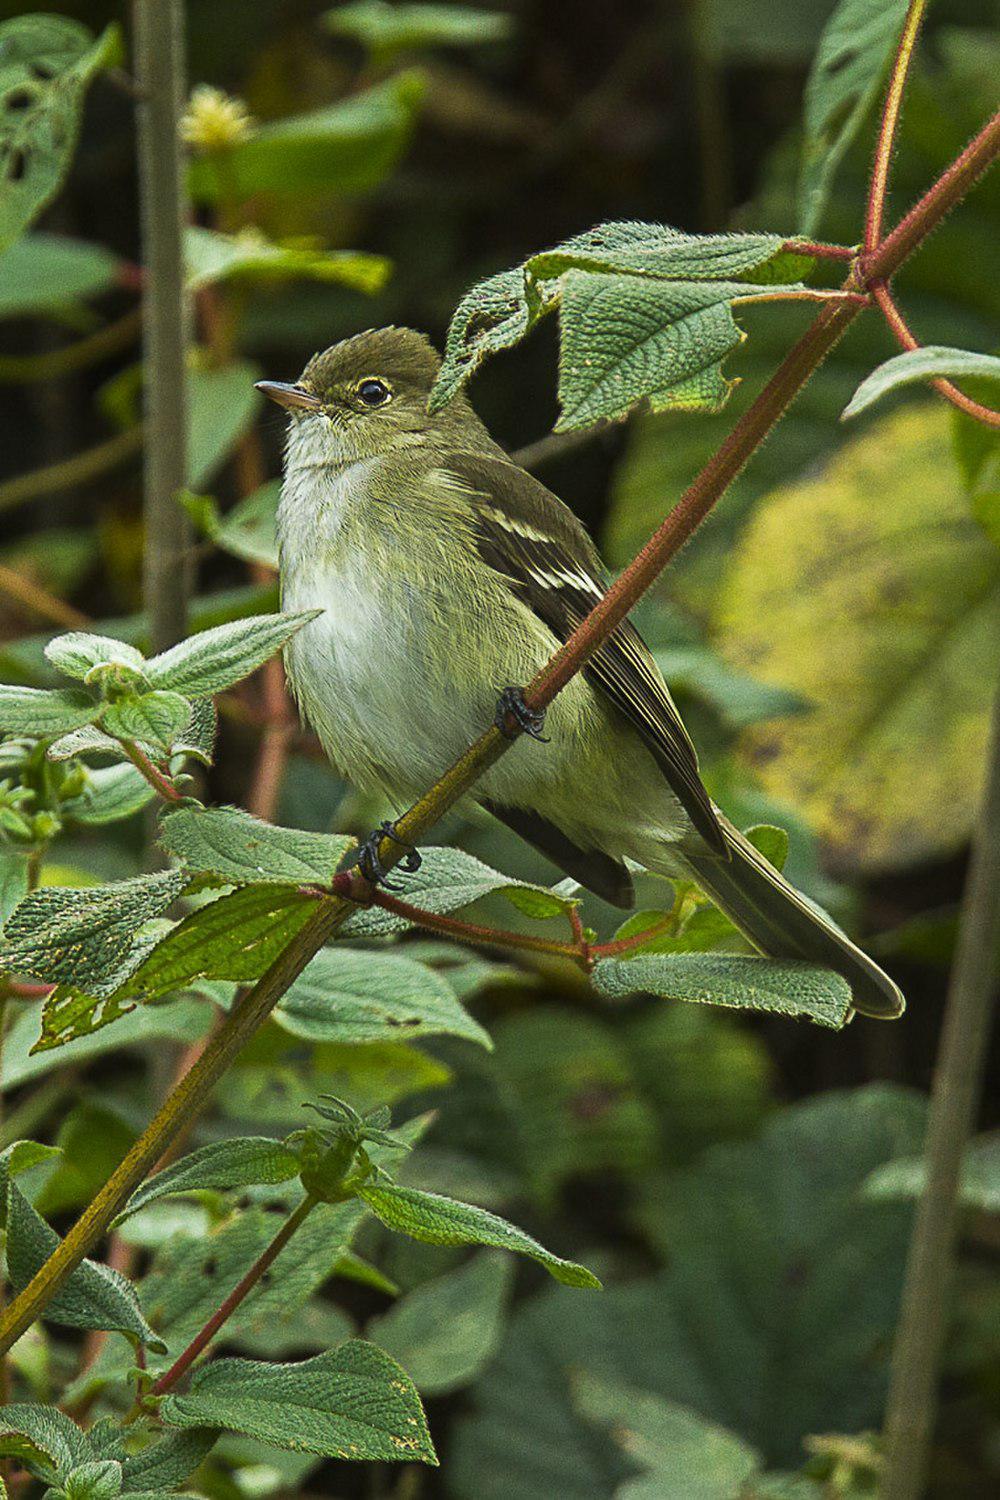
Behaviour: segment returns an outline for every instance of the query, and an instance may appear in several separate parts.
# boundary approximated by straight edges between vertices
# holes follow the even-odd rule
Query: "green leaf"
[[[306,624],[322,612],[317,610],[297,613],[261,615],[231,621],[191,636],[146,663],[146,675],[153,686],[192,697],[212,696],[235,684],[250,674],[277,652]]]
[[[86,632],[75,631],[54,637],[45,647],[45,657],[59,672],[87,683],[94,681],[101,669],[115,668],[113,675],[124,685],[146,686],[144,674],[145,658],[133,645],[110,637]]]
[[[191,715],[191,705],[181,694],[171,691],[155,690],[150,692],[121,698],[109,704],[101,714],[101,727],[105,732],[120,740],[136,740],[143,744],[147,744],[162,752],[170,752],[175,740],[187,726]]]
[[[745,830],[745,837],[769,862],[779,872],[783,870],[789,851],[789,835],[785,829],[769,824],[759,824]]]
[[[0,684],[0,732],[16,735],[54,736],[61,735],[89,723],[97,717],[100,711],[100,705],[83,693],[70,690],[51,690]]]
[[[530,916],[544,918],[558,917],[578,903],[551,890],[500,874],[474,857],[457,849],[433,848],[421,849],[422,865],[418,871],[406,876],[406,899],[412,903],[437,914],[453,911],[494,893],[499,894]],[[413,925],[409,920],[394,913],[373,907],[354,913],[340,930],[343,937],[375,937],[405,931]]]
[[[583,1375],[576,1389],[576,1400],[587,1419],[611,1429],[611,1435],[630,1460],[644,1471],[641,1478],[631,1480],[616,1493],[626,1500],[730,1500],[745,1493],[746,1484],[760,1472],[760,1458],[757,1452],[734,1434],[706,1421],[691,1410],[628,1386]]]
[[[74,1467],[63,1479],[63,1492],[67,1500],[113,1500],[122,1493],[122,1466],[120,1461],[106,1459],[89,1461]]]
[[[769,1012],[792,1017],[803,1017],[837,1030],[844,1026],[851,1012],[851,987],[839,974],[798,961],[779,961],[759,957],[716,953],[638,954],[633,958],[599,960],[591,977],[598,993],[617,1000],[631,994],[649,993],[676,1000]]]
[[[868,408],[888,393],[910,384],[927,382],[939,377],[951,378],[974,377],[1000,382],[1000,357],[937,345],[928,346],[902,353],[884,362],[863,381],[842,413],[842,420],[852,418]]]
[[[350,1460],[414,1461],[438,1464],[417,1391],[405,1371],[373,1344],[351,1339],[338,1348],[298,1364],[280,1365],[237,1359],[218,1360],[196,1372],[186,1395],[169,1395],[160,1406],[160,1417],[169,1427],[222,1426],[283,1448]]]
[[[42,1003],[23,1004],[5,1040],[2,1092],[7,1092],[59,1068],[81,1063],[110,1051],[168,1041],[186,1044],[200,1039],[211,1025],[212,1009],[207,1003],[190,1000],[180,1000],[132,1010],[121,1016],[113,1032],[92,1028],[65,1042],[65,1051],[51,1048],[36,1050],[42,1011]]]
[[[90,32],[76,21],[56,16],[31,14],[0,23],[0,181],[4,182],[0,218],[0,250],[4,250],[28,227],[59,190],[74,154],[85,88],[98,71],[118,60],[121,48],[118,29],[110,26],[95,43]]]
[[[125,819],[149,804],[156,794],[154,790],[137,769],[130,764],[120,764],[96,769],[87,768],[85,789],[76,797],[63,802],[60,815],[81,825],[100,826]]]
[[[219,1438],[217,1430],[210,1428],[192,1428],[183,1432],[170,1434],[138,1452],[126,1457],[123,1464],[123,1478],[128,1494],[137,1489],[159,1493],[173,1490],[197,1468]]]
[[[224,1190],[255,1184],[278,1184],[297,1177],[299,1173],[299,1157],[279,1142],[265,1137],[235,1137],[207,1145],[189,1154],[146,1180],[133,1194],[115,1222],[120,1224],[142,1209],[166,1196],[209,1189]]]
[[[707,406],[724,402],[728,387],[716,365],[741,340],[730,310],[734,297],[756,300],[776,295],[754,279],[769,269],[776,279],[785,279],[779,235],[747,234],[692,236],[655,223],[613,222],[596,227],[475,286],[460,302],[449,327],[444,361],[430,400],[432,411],[447,402],[489,355],[518,342],[543,315],[561,309],[560,399],[564,411],[557,426],[568,427],[623,413],[646,396],[656,405]]]
[[[993,1132],[975,1139],[966,1150],[962,1166],[959,1194],[962,1206],[993,1214],[1000,1214],[1000,1132]],[[912,1157],[886,1163],[875,1170],[864,1186],[865,1196],[877,1200],[919,1198],[925,1189],[927,1178],[926,1164],[922,1157]]]
[[[335,945],[320,951],[286,993],[273,1014],[275,1020],[286,1032],[313,1041],[356,1043],[387,1040],[417,1040],[430,1035],[455,1035],[490,1048],[490,1036],[461,1006],[446,981],[425,965],[395,953],[363,952]]]
[[[430,1396],[448,1393],[469,1384],[492,1359],[500,1338],[513,1278],[513,1263],[499,1253],[484,1251],[456,1270],[422,1284],[395,1303],[388,1312],[368,1323],[365,1334],[404,1366],[422,1394]]]
[[[858,1191],[876,1165],[920,1148],[925,1102],[908,1092],[881,1086],[832,1093],[782,1110],[753,1141],[710,1148],[690,1170],[670,1173],[647,1199],[642,1221],[668,1266],[656,1276],[633,1278],[588,1300],[554,1287],[525,1304],[508,1326],[503,1347],[476,1387],[474,1413],[456,1424],[449,1453],[449,1478],[456,1493],[489,1500],[586,1500],[614,1494],[625,1473],[620,1454],[579,1419],[572,1392],[582,1374],[625,1385],[689,1407],[706,1420],[737,1432],[773,1464],[798,1465],[803,1436],[820,1431],[857,1432],[881,1423],[891,1343],[912,1216],[904,1206],[867,1202]]]
[[[91,1450],[86,1434],[67,1416],[56,1407],[9,1403],[0,1408],[0,1455],[14,1458],[39,1478],[54,1483],[78,1463],[90,1457]]]
[[[324,13],[321,22],[332,33],[351,37],[363,46],[380,67],[404,53],[449,46],[454,47],[476,46],[496,41],[508,35],[511,29],[511,18],[502,14],[455,4],[427,3],[390,3],[386,0],[355,0]]]
[[[28,854],[19,852],[0,844],[0,933],[7,919],[28,892]]]
[[[30,1168],[60,1154],[60,1147],[50,1146],[28,1140],[21,1140],[13,1143],[0,1152],[0,1227],[5,1226],[7,1215],[8,1185],[14,1178]]]
[[[557,1280],[568,1286],[600,1290],[601,1282],[585,1267],[552,1254],[526,1233],[489,1211],[439,1195],[401,1186],[382,1175],[358,1189],[359,1194],[380,1220],[393,1230],[425,1243],[444,1245],[476,1244],[499,1248],[526,1255],[539,1263]]]
[[[68,1327],[121,1332],[134,1343],[161,1350],[166,1347],[150,1328],[142,1314],[134,1287],[123,1275],[107,1266],[84,1259],[62,1288],[46,1305],[44,1316],[46,1320]],[[29,1203],[17,1186],[11,1183],[8,1189],[7,1261],[11,1283],[17,1293],[21,1291],[59,1245],[59,1238]]]
[[[971,517],[947,448],[948,416],[942,409],[905,407],[850,443],[819,477],[779,491],[758,506],[734,553],[718,602],[716,645],[736,667],[799,693],[811,702],[811,712],[750,729],[742,743],[767,794],[798,809],[814,831],[832,846],[842,864],[871,871],[943,857],[962,845],[975,818],[998,667],[996,644],[1000,631],[1000,554]]]
[[[21,236],[0,255],[0,318],[44,315],[64,308],[67,304],[106,290],[115,284],[121,267],[119,259],[105,247],[61,235],[34,233]]]
[[[350,836],[326,834],[268,824],[237,808],[209,808],[185,807],[164,816],[159,837],[164,848],[191,872],[209,873],[230,884],[251,884],[278,881],[328,883],[355,842]]]
[[[840,0],[822,33],[806,86],[804,106],[805,133],[799,184],[799,208],[802,233],[814,234],[821,219],[836,167],[872,108],[901,31],[909,0],[883,0],[875,6],[868,0]]]
[[[192,197],[200,203],[234,195],[243,198],[261,191],[296,194],[307,190],[342,193],[366,192],[389,174],[408,142],[425,86],[424,76],[416,70],[402,71],[387,81],[323,109],[266,124],[227,153],[224,172],[219,172],[217,162],[209,156],[192,162],[188,181]]]
[[[710,648],[700,644],[668,645],[653,652],[655,659],[671,690],[689,693],[715,709],[727,727],[737,730],[761,721],[803,711],[807,705],[796,695],[773,685],[761,683],[747,674],[734,671]]]
[[[163,871],[88,889],[46,888],[30,893],[6,924],[0,947],[0,964],[16,972],[49,984],[62,982],[86,988],[112,976],[134,949],[139,927],[164,913],[187,883],[187,877],[179,871]]]
[[[281,489],[281,480],[267,482],[222,515],[212,497],[187,494],[182,500],[196,527],[218,546],[233,556],[277,570],[278,562],[276,515]]]
[[[233,359],[222,365],[215,365],[205,360],[189,368],[187,378],[188,404],[188,449],[187,482],[195,490],[209,483],[245,431],[249,428],[262,404],[262,399],[254,387],[262,374],[256,365],[244,359]]]
[[[200,227],[190,227],[185,231],[184,250],[189,291],[228,280],[255,285],[302,279],[343,284],[361,292],[374,293],[380,290],[390,273],[391,265],[385,257],[354,251],[335,250],[325,251],[300,244],[282,245],[271,242],[255,228],[248,228],[233,236]]]

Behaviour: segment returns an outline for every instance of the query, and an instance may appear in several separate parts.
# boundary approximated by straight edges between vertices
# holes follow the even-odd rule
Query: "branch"
[[[343,897],[318,898],[314,914],[242,1001],[227,1016],[198,1059],[53,1254],[0,1318],[0,1353],[4,1352],[31,1324],[103,1234],[183,1123],[201,1110],[219,1078],[298,975],[357,906]],[[529,708],[544,709],[627,614],[724,493],[795,396],[861,310],[852,302],[824,306],[814,321],[649,542],[528,687],[525,696]],[[999,112],[880,246],[865,269],[877,280],[892,274],[1000,152]],[[398,864],[408,844],[417,844],[477,778],[515,742],[494,726],[487,730],[396,824],[396,838],[383,840],[377,855],[387,872]],[[864,290],[856,269],[844,289]]]
[[[869,187],[864,230],[864,250],[870,254],[880,244],[884,210],[889,174],[903,95],[927,1],[911,0],[896,53],[884,102],[882,117]]]
[[[6,565],[0,564],[0,593],[15,601],[28,610],[46,620],[70,630],[86,629],[90,623],[89,618],[70,604],[54,595],[32,580]]]
[[[144,505],[145,526],[144,593],[154,651],[165,649],[186,634],[190,535],[189,521],[176,500],[187,479],[187,423],[186,360],[190,318],[185,292],[182,237],[184,228],[183,169],[178,125],[184,89],[184,0],[134,0],[135,70],[138,89],[139,167],[146,290],[144,300],[147,445],[145,450]]]
[[[886,282],[876,282],[870,286],[871,295],[880,309],[889,327],[904,350],[912,351],[921,347],[896,304]],[[949,380],[939,376],[931,382],[935,390],[959,410],[985,425],[1000,428],[1000,413],[968,397]]]
[[[140,329],[142,316],[140,308],[136,308],[91,334],[67,346],[31,355],[0,355],[0,383],[35,383],[59,378],[104,359],[130,344]]]
[[[90,482],[137,454],[143,447],[143,428],[135,427],[106,440],[68,458],[15,477],[0,484],[0,512],[39,498]]]
[[[963,900],[958,942],[934,1076],[925,1156],[927,1180],[918,1206],[908,1259],[901,1312],[895,1340],[885,1434],[887,1465],[883,1500],[920,1500],[937,1403],[937,1382],[948,1318],[959,1213],[958,1194],[963,1154],[973,1128],[984,1076],[1000,950],[1000,692],[996,700],[986,783]]]

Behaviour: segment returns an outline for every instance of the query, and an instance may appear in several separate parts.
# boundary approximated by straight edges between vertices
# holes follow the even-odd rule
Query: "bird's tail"
[[[851,987],[855,1009],[868,1016],[885,1019],[897,1018],[906,1007],[902,992],[890,978],[844,934],[826,913],[795,889],[735,827],[719,815],[730,857],[725,859],[711,853],[684,853],[684,862],[699,885],[759,951],[773,958],[802,959],[840,972]]]

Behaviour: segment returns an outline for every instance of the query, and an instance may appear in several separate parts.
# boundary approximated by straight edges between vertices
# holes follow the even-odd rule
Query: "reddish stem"
[[[926,0],[911,0],[898,45],[884,102],[880,129],[869,187],[864,230],[864,251],[870,255],[880,244],[885,202],[891,161],[904,91],[926,5]]]
[[[263,1252],[170,1368],[152,1386],[150,1394],[159,1397],[170,1391],[263,1276],[318,1202],[316,1198],[307,1195],[290,1216]]]
[[[455,918],[430,912],[377,888],[371,895],[367,903],[379,907],[427,929],[470,943],[523,949],[568,958],[582,963],[585,957],[579,943],[570,944],[505,929],[498,929],[485,925],[467,923]]]
[[[12,998],[27,1000],[46,998],[50,995],[54,987],[52,985],[13,980],[5,980],[8,995]]]
[[[816,258],[849,262],[854,259],[857,247],[852,247],[809,240],[797,239],[785,240],[781,247],[783,251],[793,254],[800,254]]]
[[[652,939],[668,931],[674,924],[675,916],[672,912],[664,915],[662,919],[630,937],[594,946],[591,950],[592,955],[597,958],[621,956],[642,946]]]
[[[892,297],[888,285],[884,282],[877,282],[870,285],[870,292],[894,335],[904,350],[912,351],[921,347]],[[934,388],[946,399],[957,408],[976,420],[991,427],[1000,428],[1000,413],[979,403],[967,396],[950,381],[939,376],[932,381]]]
[[[178,803],[184,800],[183,795],[168,777],[160,770],[154,764],[136,742],[129,740],[119,741],[121,748],[147,781],[166,802]]]

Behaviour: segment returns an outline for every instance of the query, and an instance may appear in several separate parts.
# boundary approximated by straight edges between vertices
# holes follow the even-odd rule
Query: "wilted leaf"
[[[450,1034],[490,1047],[489,1035],[461,1006],[447,982],[424,964],[415,962],[403,954],[359,951],[337,945],[322,949],[285,994],[274,1013],[274,1020],[286,1031],[312,1041],[347,1043],[393,1040],[419,1040],[427,1035]]]
[[[299,279],[339,283],[363,292],[374,293],[382,287],[390,272],[390,262],[384,257],[356,251],[323,250],[301,245],[281,245],[270,242],[257,230],[249,229],[230,235],[196,226],[186,229],[184,246],[188,285],[191,290],[222,281],[232,280],[263,284]]]
[[[75,148],[84,93],[94,74],[117,59],[121,49],[118,28],[109,26],[95,43],[91,33],[77,21],[52,15],[29,14],[0,23],[0,180],[3,184],[0,218],[0,249],[6,249],[56,194],[65,176]]]
[[[814,234],[822,215],[831,181],[842,156],[871,109],[901,30],[910,0],[883,0],[873,5],[870,0],[840,0],[822,33],[805,92],[805,135],[799,187],[800,226],[804,234]]]
[[[149,682],[156,687],[194,697],[213,695],[243,679],[281,649],[288,640],[321,611],[251,616],[231,621],[196,633],[147,662],[144,668]]]
[[[428,1193],[396,1184],[383,1175],[359,1188],[359,1195],[380,1220],[393,1230],[429,1244],[448,1245],[476,1244],[500,1248],[525,1255],[541,1264],[556,1280],[573,1287],[600,1289],[601,1284],[591,1272],[582,1266],[554,1255],[523,1231],[487,1210],[433,1193]]]
[[[1000,555],[973,521],[948,453],[946,412],[921,406],[888,417],[845,449],[818,479],[777,492],[757,509],[734,558],[719,600],[719,646],[738,668],[799,693],[813,705],[810,712],[750,730],[744,743],[766,791],[796,808],[843,859],[868,870],[901,865],[951,852],[966,838],[975,813],[998,662],[996,644],[1000,630]]]
[[[118,258],[105,247],[60,235],[34,233],[20,236],[0,257],[0,318],[44,314],[63,307],[68,303],[99,293],[114,285],[120,266]]]
[[[235,1359],[219,1360],[195,1372],[188,1393],[168,1396],[160,1407],[160,1417],[170,1427],[219,1426],[247,1434],[279,1447],[351,1460],[418,1461],[436,1465],[436,1457],[416,1388],[404,1371],[375,1345],[351,1339],[336,1349],[299,1364],[283,1365]]]
[[[925,383],[939,377],[952,379],[977,378],[1000,383],[1000,357],[936,345],[929,345],[924,347],[899,354],[883,363],[866,378],[858,388],[842,414],[843,419],[852,418],[869,407],[888,393],[914,383]]]

